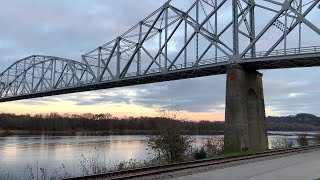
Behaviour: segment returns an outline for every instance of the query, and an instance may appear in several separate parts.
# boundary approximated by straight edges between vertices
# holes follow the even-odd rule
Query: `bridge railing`
[[[311,47],[294,48],[275,50],[272,51],[268,54],[268,51],[264,51],[256,52],[253,57],[250,52],[244,55],[243,59],[250,59],[268,57],[282,56],[289,55],[294,55],[310,53],[316,53],[320,52],[320,46],[309,46]],[[197,62],[196,61],[185,63],[187,64],[176,64],[169,69],[168,72],[172,71],[197,67],[213,64],[222,62],[226,62],[230,60],[228,56],[222,56],[222,57],[207,59],[201,60]],[[143,71],[139,72],[134,72],[126,73],[124,77],[125,78],[138,77],[144,75],[156,74],[158,73],[165,72],[165,68],[155,68],[153,69],[149,69],[147,72]],[[109,81],[114,80],[114,78],[110,76],[104,78],[104,81]],[[268,55],[266,56],[267,53]]]
[[[292,48],[286,49],[274,50],[270,52],[266,51],[262,51],[255,53],[252,57],[252,54],[250,53],[246,53],[243,57],[243,59],[251,59],[267,57],[283,56],[288,55],[296,55],[310,53],[316,53],[320,52],[320,46],[310,46],[310,47]]]
[[[229,61],[229,57],[227,56],[222,56],[222,57],[206,59],[198,61],[197,63],[196,61],[185,63],[187,64],[177,64],[173,66],[169,69],[169,71],[173,71],[177,70],[190,68],[213,64],[222,62],[226,62]],[[125,76],[125,78],[135,77],[143,74],[144,72],[146,75],[160,73],[166,71],[162,68],[153,68],[155,69],[149,69],[147,72],[143,71],[139,72],[141,73],[135,72],[127,73]],[[110,80],[112,79],[111,75],[110,77],[108,77],[104,80]]]

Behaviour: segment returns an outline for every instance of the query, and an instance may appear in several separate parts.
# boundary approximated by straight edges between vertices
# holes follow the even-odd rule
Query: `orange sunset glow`
[[[157,116],[157,107],[151,107],[149,108],[134,104],[118,103],[106,103],[91,105],[77,105],[75,101],[61,100],[57,102],[31,103],[28,104],[23,101],[12,102],[0,103],[0,112],[3,113],[26,114],[30,114],[33,115],[38,114],[59,113],[63,114],[67,113],[76,114],[91,113],[95,114],[106,113],[110,113],[114,116],[118,117],[129,116],[137,117],[142,116],[148,116],[152,117]],[[180,111],[180,118],[188,120],[201,120],[220,121],[224,121],[224,110],[213,110],[215,111],[203,112],[196,112]],[[266,107],[266,115],[274,115],[270,107]],[[40,99],[36,99],[35,101]]]

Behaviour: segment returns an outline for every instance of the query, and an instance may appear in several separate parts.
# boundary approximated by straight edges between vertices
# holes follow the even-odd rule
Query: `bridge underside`
[[[106,89],[136,85],[153,83],[192,78],[214,75],[225,74],[228,72],[226,67],[230,65],[230,62],[225,62],[213,64],[206,64],[206,62],[200,62],[198,66],[190,67],[167,71],[162,72],[152,73],[146,75],[127,77],[122,79],[99,82],[80,85],[71,87],[56,89],[45,91],[26,94],[22,95],[18,95],[0,98],[0,102],[5,102],[40,97],[58,95],[72,93],[89,91],[93,90]],[[305,54],[290,56],[268,57],[262,58],[241,60],[240,64],[244,69],[251,70],[276,69],[291,68],[307,67],[311,67],[320,66],[320,53],[313,53],[311,54]]]

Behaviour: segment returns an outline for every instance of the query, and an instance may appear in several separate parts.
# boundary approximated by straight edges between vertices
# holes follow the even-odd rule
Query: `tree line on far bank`
[[[13,130],[36,131],[107,131],[111,133],[124,132],[138,132],[138,134],[149,134],[156,130],[159,122],[175,120],[174,118],[154,117],[115,117],[108,113],[104,114],[63,114],[53,113],[45,115],[24,115],[6,114],[0,114],[0,130]],[[267,129],[277,131],[320,131],[320,122],[319,118],[313,115],[303,114],[299,114],[295,116],[279,117],[267,117]],[[185,128],[188,134],[218,134],[224,132],[224,122],[216,121],[195,121],[177,120],[180,126]]]

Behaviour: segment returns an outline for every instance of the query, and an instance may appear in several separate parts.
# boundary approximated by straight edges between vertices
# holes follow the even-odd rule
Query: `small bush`
[[[207,154],[204,148],[203,147],[201,148],[199,149],[201,150],[197,149],[194,154],[194,158],[198,160],[201,159],[205,159],[207,156]]]
[[[143,162],[139,162],[135,160],[131,159],[128,161],[122,161],[120,162],[116,165],[115,165],[114,169],[117,171],[125,170],[134,169],[142,167],[146,166],[145,165]]]
[[[271,141],[271,148],[274,149],[288,148],[292,148],[293,147],[293,143],[292,139],[290,139],[286,137],[279,137]]]
[[[298,137],[297,141],[299,146],[309,146],[309,144],[306,134],[304,133],[305,134],[300,134]]]
[[[245,146],[246,147],[242,147],[241,150],[242,151],[248,151],[249,149],[249,148]]]
[[[224,149],[224,140],[223,138],[219,138],[213,137],[215,138],[210,138],[206,139],[206,141],[203,145],[205,152],[206,150],[207,155],[214,155],[222,153]]]
[[[89,153],[85,156],[86,155],[81,155],[80,161],[80,165],[81,169],[83,175],[88,175],[95,174],[106,173],[107,172],[109,167],[107,166],[106,157],[105,151],[102,151],[102,149],[95,147],[94,149],[89,151]]]

